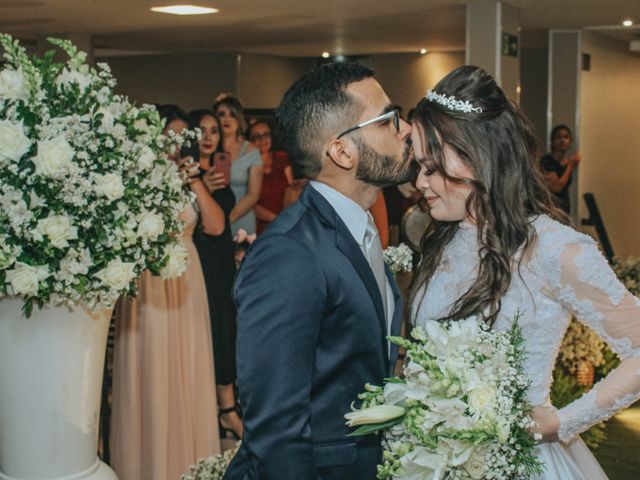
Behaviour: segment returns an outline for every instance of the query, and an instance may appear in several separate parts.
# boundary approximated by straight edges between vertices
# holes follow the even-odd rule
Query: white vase
[[[22,300],[12,297],[0,299],[0,479],[7,480],[47,479],[68,480],[118,480],[112,470],[97,458],[98,427],[103,367],[111,310],[106,310],[93,314],[81,308],[47,306],[40,310],[35,306],[29,319],[22,314]]]

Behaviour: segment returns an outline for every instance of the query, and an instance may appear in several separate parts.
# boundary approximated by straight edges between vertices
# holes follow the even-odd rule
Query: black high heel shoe
[[[221,409],[218,412],[218,417],[219,429],[221,438],[227,438],[227,433],[230,433],[233,437],[233,438],[237,440],[241,440],[241,438],[236,431],[231,428],[228,428],[222,425],[221,419],[223,415],[235,412],[240,416],[238,409],[236,405],[230,407]]]

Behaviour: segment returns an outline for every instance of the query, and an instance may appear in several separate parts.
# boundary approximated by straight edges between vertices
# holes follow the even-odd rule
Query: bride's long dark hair
[[[427,158],[430,168],[435,168],[448,182],[469,184],[472,188],[466,204],[467,212],[473,216],[477,225],[480,261],[476,281],[454,304],[446,319],[461,319],[476,314],[492,326],[500,310],[502,297],[511,283],[513,267],[518,265],[535,241],[535,231],[530,222],[530,216],[545,214],[565,223],[569,219],[555,207],[538,166],[535,139],[532,128],[520,109],[507,98],[490,75],[478,67],[464,66],[453,71],[440,81],[434,89],[437,94],[451,96],[481,108],[482,112],[460,112],[426,98],[418,102],[413,119],[414,127],[423,134],[425,152],[416,152],[416,156]],[[413,316],[418,312],[421,300],[416,303],[417,296],[426,288],[441,259],[444,248],[453,238],[459,227],[459,222],[433,221],[426,230],[422,243],[422,259],[411,284],[409,305],[413,305]],[[473,172],[474,180],[454,178],[445,171],[444,154],[445,144],[454,150]]]

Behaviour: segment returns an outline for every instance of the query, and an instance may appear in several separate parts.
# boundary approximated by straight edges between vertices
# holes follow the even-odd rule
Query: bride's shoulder
[[[540,261],[549,260],[555,263],[559,260],[559,256],[571,245],[594,245],[595,241],[591,237],[576,230],[570,226],[562,223],[546,215],[540,215],[532,218],[531,223],[535,230],[536,234],[536,256]]]
[[[539,215],[531,218],[531,224],[534,228],[538,237],[542,240],[549,238],[562,243],[571,243],[591,240],[591,237],[576,230],[572,227],[562,223],[546,215]]]

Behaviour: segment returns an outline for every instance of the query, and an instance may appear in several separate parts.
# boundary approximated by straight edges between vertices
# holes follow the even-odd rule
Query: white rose
[[[105,197],[109,200],[112,201],[116,200],[124,195],[125,188],[124,187],[121,176],[115,173],[111,173],[103,175],[97,175],[95,181],[95,190],[97,194]]]
[[[138,236],[153,241],[157,240],[158,236],[163,233],[165,227],[164,222],[161,216],[153,212],[146,212],[139,217]]]
[[[22,122],[15,124],[7,120],[0,120],[0,163],[7,161],[17,161],[28,152],[31,146],[31,141],[25,134]]]
[[[36,156],[33,160],[36,168],[36,174],[47,177],[58,178],[68,175],[73,165],[72,160],[75,154],[75,151],[62,135],[50,140],[39,141],[37,148],[38,152]]]
[[[140,154],[138,164],[141,169],[146,170],[150,169],[153,165],[154,161],[156,160],[156,156],[152,149],[147,146],[144,146]]]
[[[120,124],[117,124],[113,126],[109,133],[115,138],[118,139],[124,139],[126,136],[126,129],[124,125]]]
[[[46,265],[36,266],[28,265],[22,262],[16,262],[14,269],[6,271],[6,281],[11,284],[14,294],[19,295],[32,296],[37,294],[39,287],[39,282],[47,278],[50,274]]]
[[[79,89],[81,93],[85,91],[90,85],[92,80],[91,76],[82,73],[78,71],[72,70],[67,69],[69,68],[64,68],[62,72],[58,76],[55,81],[56,85],[59,87],[63,87],[67,88],[74,84],[78,85]]]
[[[494,405],[496,400],[496,392],[490,385],[480,385],[468,394],[468,404],[472,411],[476,413],[481,413]]]
[[[470,458],[463,464],[464,468],[471,477],[472,479],[477,480],[484,478],[485,468],[485,461],[486,451],[484,448],[476,447],[473,452]]]
[[[131,281],[137,276],[135,272],[135,263],[125,262],[118,258],[109,262],[106,267],[93,275],[101,280],[102,284],[119,291],[123,290],[128,287]]]
[[[0,99],[21,100],[28,101],[29,93],[28,86],[21,68],[15,70],[6,68],[0,72]]]
[[[68,240],[72,240],[77,239],[77,227],[73,226],[70,218],[64,215],[52,215],[44,219],[39,220],[36,229],[38,233],[48,237],[51,244],[57,248],[64,248],[68,246]]]
[[[181,276],[186,271],[189,259],[188,252],[182,243],[174,244],[167,247],[166,254],[168,258],[167,262],[160,272],[161,277],[164,279],[176,278]]]
[[[400,417],[405,414],[405,408],[393,405],[379,405],[367,408],[350,412],[343,416],[348,420],[346,424],[350,427],[361,425],[382,423]]]

